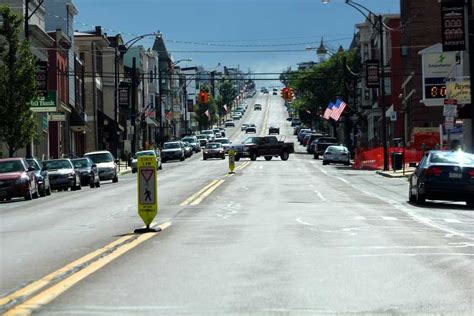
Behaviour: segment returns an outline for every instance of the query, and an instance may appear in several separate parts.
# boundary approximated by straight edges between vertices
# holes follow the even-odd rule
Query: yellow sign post
[[[235,159],[236,151],[234,149],[230,149],[228,152],[229,162],[229,166],[230,172],[228,173],[232,174],[234,173],[235,165]]]
[[[146,230],[140,229],[134,232],[143,232],[156,231],[150,228],[150,225],[157,214],[158,209],[157,204],[157,172],[156,174],[157,166],[156,157],[152,156],[142,156],[138,158],[137,166],[138,184],[138,212],[146,226]]]

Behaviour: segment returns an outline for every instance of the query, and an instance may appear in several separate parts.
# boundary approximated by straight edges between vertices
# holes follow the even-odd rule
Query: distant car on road
[[[37,158],[27,158],[26,160],[30,167],[36,168],[35,169],[35,174],[37,182],[39,194],[41,197],[51,194],[51,190],[48,171],[47,170]]]
[[[256,125],[254,124],[249,124],[245,130],[245,132],[246,134],[251,133],[256,133],[257,131]]]
[[[80,158],[71,159],[71,161],[74,165],[75,169],[79,171],[81,180],[81,185],[84,186],[88,185],[91,188],[96,188],[100,187],[100,181],[99,172],[96,165],[90,158],[86,157]]]
[[[26,200],[39,197],[37,181],[35,174],[36,171],[34,167],[28,165],[28,162],[23,158],[7,158],[3,159],[0,159],[0,201],[6,200],[8,201],[16,197],[22,197]]]
[[[314,147],[314,151],[313,155],[314,159],[319,159],[319,156],[324,154],[324,153],[329,146],[338,146],[337,139],[333,137],[321,137],[317,139]]]
[[[190,144],[192,148],[193,151],[196,152],[196,153],[201,151],[201,147],[197,137],[195,136],[186,136],[181,139],[181,140]]]
[[[474,208],[474,155],[458,151],[428,151],[424,156],[409,179],[409,201],[419,204],[424,204],[426,200],[436,200],[465,201],[468,207]]]
[[[328,146],[323,155],[323,165],[326,165],[332,163],[340,163],[346,165],[350,165],[350,153],[347,147],[343,146]]]
[[[310,134],[310,136],[307,142],[306,148],[307,152],[307,153],[312,154],[314,153],[314,148],[316,143],[314,141],[324,136],[323,134],[319,133],[312,133],[314,134]]]
[[[261,111],[262,109],[262,105],[258,103],[255,103],[254,106],[254,111]]]
[[[185,158],[185,154],[184,145],[180,142],[177,141],[173,142],[165,142],[161,151],[161,158],[163,163],[168,161],[171,160],[177,160],[184,161],[186,157]]]
[[[264,156],[266,160],[270,160],[274,157],[280,157],[284,161],[288,160],[290,154],[294,152],[294,144],[290,142],[279,141],[275,136],[265,136],[261,137],[253,136],[254,137],[249,137],[242,142],[241,144],[233,145],[233,147],[236,151],[235,160],[239,162],[240,158],[247,157],[254,161],[260,156]]]
[[[205,149],[203,151],[203,160],[206,160],[210,158],[218,158],[225,159],[225,152],[224,148],[221,143],[213,142],[208,144],[207,144]]]
[[[224,125],[226,126],[224,127],[235,127],[235,122],[232,120],[227,120]]]
[[[51,189],[61,191],[67,191],[71,188],[71,191],[81,190],[81,177],[78,169],[74,167],[73,162],[69,159],[55,159],[43,161],[43,164],[47,169],[49,173]]]
[[[224,149],[224,152],[227,153],[228,153],[230,146],[231,143],[229,139],[225,138],[217,138],[216,137],[215,142],[221,143]]]
[[[273,125],[269,127],[269,134],[279,134],[280,132],[280,128],[276,126]]]
[[[114,156],[108,151],[97,151],[95,152],[91,152],[84,154],[84,157],[88,157],[96,164],[99,171],[99,176],[101,181],[112,180],[113,184],[118,182],[118,166],[119,160],[114,158]]]
[[[292,127],[301,125],[301,120],[298,118],[292,118],[291,123],[291,125]]]
[[[246,129],[250,124],[246,123],[245,123],[241,125],[241,131],[245,131]]]
[[[159,150],[147,150],[143,151],[137,151],[131,161],[132,173],[136,173],[138,169],[137,166],[138,162],[138,158],[144,156],[152,156],[156,158],[157,167],[160,171],[162,168],[162,164],[161,155]]]
[[[184,149],[185,157],[185,158],[189,158],[190,157],[193,155],[193,150],[190,144],[187,142],[180,141],[180,142],[182,145]]]
[[[213,141],[215,137],[214,131],[212,130],[204,130],[200,133],[206,135],[207,135],[209,141]]]

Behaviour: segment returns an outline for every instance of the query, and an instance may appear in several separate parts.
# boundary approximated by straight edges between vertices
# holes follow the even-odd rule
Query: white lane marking
[[[296,221],[303,225],[308,226],[315,226],[314,224],[303,221],[301,218],[297,218]]]
[[[322,201],[327,201],[327,200],[319,191],[315,190],[314,191]]]
[[[399,220],[395,217],[387,216],[382,216],[382,219],[388,221],[394,221]]]
[[[450,223],[460,223],[462,222],[456,219],[444,219],[445,222]]]
[[[389,253],[385,254],[370,254],[350,255],[346,257],[356,258],[373,257],[398,256],[402,257],[406,256],[410,257],[421,256],[474,256],[474,254],[472,253]]]
[[[361,220],[365,220],[367,219],[363,216],[355,216],[354,219]]]
[[[323,173],[323,174],[328,175],[327,171],[326,171],[321,168],[318,169]]]
[[[347,184],[349,184],[349,182],[345,179],[341,177],[335,177],[338,179],[343,182]]]

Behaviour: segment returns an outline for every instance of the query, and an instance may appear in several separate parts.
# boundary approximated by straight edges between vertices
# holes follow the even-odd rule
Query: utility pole
[[[185,117],[184,121],[185,125],[185,133],[187,136],[188,132],[188,105],[187,92],[187,88],[186,79],[185,81],[183,91],[184,105],[185,113]]]
[[[346,147],[350,150],[348,151],[352,152],[352,143],[350,137],[350,130],[351,130],[349,125],[350,123],[350,119],[348,114],[347,112],[343,114],[344,116],[344,136],[346,143]],[[347,58],[344,54],[343,59],[343,74],[344,78],[343,82],[344,86],[343,85],[344,97],[344,102],[349,102],[349,96],[347,84],[348,80],[347,71]]]
[[[114,118],[116,125],[115,123],[116,128],[114,132],[114,140],[115,144],[114,149],[114,157],[118,158],[119,136],[119,131],[118,124],[119,126],[118,111],[118,68],[119,60],[118,41],[117,41],[115,49],[114,70]]]
[[[162,92],[163,94],[162,81],[162,75],[163,73],[160,67],[159,72],[159,83],[158,87],[159,91],[159,106],[160,116],[159,114],[160,120],[160,145],[162,146],[164,142],[164,138],[163,131],[164,133],[163,122],[163,111],[162,107],[163,103],[162,97],[163,98]]]
[[[140,116],[140,127],[142,130],[142,150],[146,150],[147,127],[146,118],[146,114],[145,109],[149,108],[148,107],[145,102],[145,81],[144,74],[142,74],[142,104],[143,112]]]
[[[24,32],[25,40],[29,42],[29,4],[30,0],[25,0],[25,7],[24,26]],[[32,152],[33,142],[32,140],[26,144],[26,157],[28,158],[32,157],[33,153]]]
[[[131,125],[134,131],[133,136],[131,143],[131,150],[132,156],[135,154],[136,150],[136,59],[134,56],[132,59],[132,87],[131,100],[132,98],[131,107]]]
[[[469,115],[471,123],[471,129],[464,132],[470,133],[470,141],[471,139],[470,148],[470,152],[474,154],[474,89],[471,87],[474,87],[474,18],[473,14],[471,10],[471,1],[467,1],[469,6],[467,11],[469,16],[468,21],[468,29],[469,39],[467,48],[469,53],[469,65],[470,75],[471,97],[471,102],[469,111]]]
[[[384,36],[383,15],[378,15],[379,22],[379,26],[378,24],[379,29],[380,43],[380,70],[381,82],[380,91],[381,99],[380,99],[382,114],[382,124],[383,126],[382,130],[383,152],[383,170],[388,172],[389,168],[388,161],[389,161],[388,152],[387,136],[386,129],[387,131],[386,116],[385,93],[385,76],[384,65],[385,67],[384,60]]]

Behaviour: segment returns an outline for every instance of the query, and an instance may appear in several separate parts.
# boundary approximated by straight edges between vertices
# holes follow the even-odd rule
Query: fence
[[[370,149],[356,149],[355,154],[353,169],[357,169],[374,170],[383,169],[383,148],[381,147]],[[396,153],[404,153],[404,162],[407,167],[411,163],[420,161],[423,155],[423,151],[409,148],[389,147],[389,166],[391,166],[391,154],[395,152]]]

